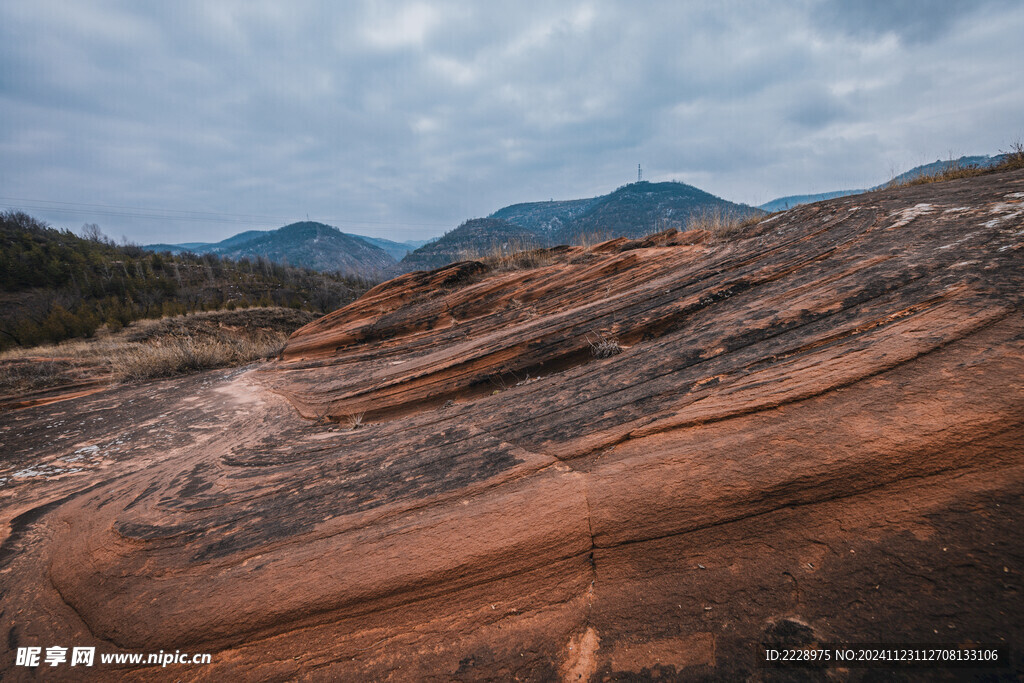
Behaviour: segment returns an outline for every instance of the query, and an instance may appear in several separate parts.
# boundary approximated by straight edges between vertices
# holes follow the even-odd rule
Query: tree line
[[[84,225],[81,235],[52,227],[21,211],[7,211],[0,214],[0,349],[58,342],[70,338],[91,336],[102,326],[115,331],[135,320],[202,311],[254,306],[283,306],[319,312],[331,311],[359,297],[370,285],[360,280],[271,262],[264,258],[232,260],[213,255],[154,253],[135,245],[114,243],[96,225]]]

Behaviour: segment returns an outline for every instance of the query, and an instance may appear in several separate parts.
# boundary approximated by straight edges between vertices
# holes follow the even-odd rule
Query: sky
[[[777,197],[875,185],[922,163],[964,155],[999,153],[1024,136],[1024,4],[1016,0],[811,0],[791,2],[532,2],[287,2],[235,1],[117,2],[3,0],[0,11],[0,209],[20,209],[63,229],[96,222],[106,234],[138,243],[216,241],[248,229],[271,229],[308,217],[350,232],[402,241],[431,237],[512,203],[598,196],[634,180],[640,163],[647,181],[683,181],[729,200],[756,205]]]

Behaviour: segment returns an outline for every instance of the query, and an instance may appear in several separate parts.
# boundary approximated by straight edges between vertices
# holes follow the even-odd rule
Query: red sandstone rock
[[[533,254],[526,269],[501,270],[470,262],[398,278],[295,333],[278,362],[257,369],[153,383],[4,414],[0,421],[7,480],[0,492],[7,529],[0,552],[0,602],[8,645],[96,645],[100,650],[212,652],[211,667],[127,668],[117,674],[141,678],[459,680],[761,677],[754,645],[781,634],[840,642],[983,642],[1021,644],[1024,493],[1024,174],[1017,172],[848,197],[777,214],[729,239],[673,233]],[[602,359],[592,351],[600,342],[617,342],[622,352]],[[10,676],[26,676],[7,655],[0,664]]]

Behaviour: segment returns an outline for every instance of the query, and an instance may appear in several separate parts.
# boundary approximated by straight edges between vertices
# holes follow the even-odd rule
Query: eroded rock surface
[[[1024,174],[1018,172],[849,197],[792,210],[727,237],[675,233],[537,253],[524,268],[495,271],[475,262],[399,277],[294,334],[279,361],[265,366],[110,391],[0,415],[4,536],[0,559],[0,608],[7,646],[66,643],[115,650],[212,652],[210,667],[119,669],[123,677],[362,680],[617,680],[771,677],[756,665],[755,644],[784,634],[840,642],[977,642],[1021,645],[1024,498]],[[27,676],[10,655],[0,664],[10,676]]]

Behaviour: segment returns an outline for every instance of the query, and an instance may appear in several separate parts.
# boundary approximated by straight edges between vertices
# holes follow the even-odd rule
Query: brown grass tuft
[[[292,331],[316,317],[312,314],[288,309],[255,308],[202,313],[134,322],[119,332],[101,331],[96,338],[23,349],[13,349],[0,353],[0,394],[15,395],[46,388],[64,386],[84,381],[114,381],[125,382],[178,375],[207,369],[240,365],[278,355]]]
[[[363,426],[363,418],[365,414],[363,411],[345,416],[345,422],[351,430],[356,430]]]
[[[0,363],[0,395],[20,393],[51,387],[62,383],[61,379],[73,367],[70,362],[58,359],[43,359],[35,360],[28,358],[22,358]]]
[[[130,343],[115,351],[112,357],[113,377],[119,381],[131,381],[172,376],[209,369],[243,364],[276,356],[284,346],[286,335],[271,334],[260,338],[207,337],[203,338],[184,337],[162,339],[159,344]]]
[[[559,248],[550,248],[538,246],[537,242],[513,239],[496,244],[485,250],[462,250],[457,257],[461,261],[473,260],[481,262],[494,271],[503,271],[528,270],[550,265],[558,260],[556,256]]]
[[[692,216],[687,225],[687,231],[702,230],[709,234],[713,241],[721,241],[741,236],[750,227],[756,225],[766,218],[765,214],[742,215],[716,208],[708,211],[701,212]]]
[[[596,340],[587,339],[591,350],[592,355],[596,358],[609,358],[622,352],[623,348],[616,340],[606,338],[602,335],[598,334]]]

